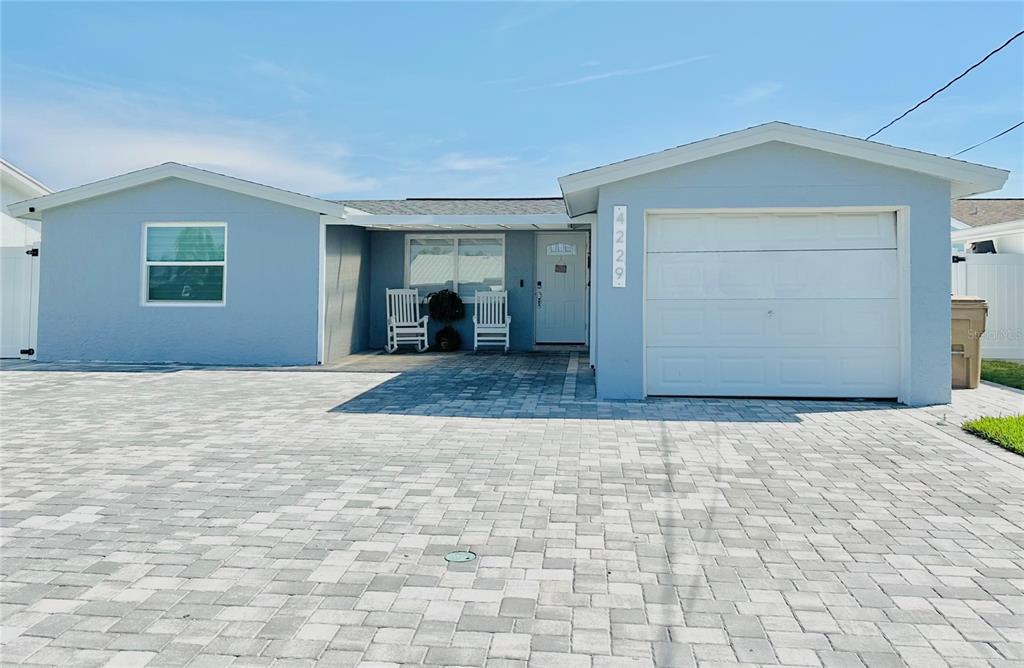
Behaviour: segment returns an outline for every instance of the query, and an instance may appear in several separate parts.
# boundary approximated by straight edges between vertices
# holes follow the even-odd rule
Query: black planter
[[[463,301],[458,294],[452,291],[446,289],[432,293],[427,298],[429,314],[432,320],[443,322],[451,322],[461,320],[465,314],[465,307]]]
[[[450,326],[446,326],[437,332],[435,339],[435,345],[436,349],[442,352],[447,352],[459,350],[461,346],[461,337],[457,331]]]

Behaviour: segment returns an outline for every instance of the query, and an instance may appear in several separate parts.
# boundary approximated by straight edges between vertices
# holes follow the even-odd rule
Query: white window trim
[[[458,245],[459,239],[495,239],[501,244],[501,267],[502,289],[507,290],[506,279],[507,257],[507,250],[505,234],[497,233],[438,233],[420,232],[406,234],[405,238],[403,263],[404,275],[404,287],[410,289],[410,264],[410,249],[412,240],[431,240],[436,239],[453,240],[454,267],[453,286],[452,290],[458,294],[459,249]],[[464,303],[471,304],[475,303],[475,296],[462,298]],[[421,300],[425,300],[427,295],[421,295]]]
[[[228,272],[227,268],[228,250],[228,226],[226,222],[147,222],[143,224],[143,232],[141,236],[140,270],[140,305],[147,307],[173,308],[178,307],[186,308],[197,307],[225,307],[227,300]],[[224,256],[222,261],[198,262],[173,262],[147,261],[147,250],[148,230],[153,227],[219,227],[224,229]],[[222,298],[218,301],[149,301],[148,296],[148,269],[151,266],[223,266]]]

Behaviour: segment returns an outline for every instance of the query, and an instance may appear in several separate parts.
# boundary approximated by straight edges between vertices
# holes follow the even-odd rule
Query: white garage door
[[[649,216],[647,230],[645,354],[647,394],[654,395],[832,397],[896,397],[898,381],[898,286],[895,217],[890,213],[762,214],[670,214]]]

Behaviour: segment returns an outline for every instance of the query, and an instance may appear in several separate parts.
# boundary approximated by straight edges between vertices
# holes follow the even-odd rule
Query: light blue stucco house
[[[640,399],[649,395],[836,397],[888,397],[916,406],[950,400],[949,220],[951,199],[998,190],[1009,174],[1002,170],[782,123],[767,124],[559,178],[561,198],[356,200],[330,201],[170,163],[14,204],[14,214],[42,222],[37,358],[41,359],[221,364],[308,365],[331,363],[353,352],[384,347],[386,335],[385,289],[416,286],[422,295],[447,286],[464,296],[469,317],[477,290],[508,290],[512,349],[520,351],[570,344],[589,351],[601,399]],[[470,317],[460,323],[464,340],[472,340]]]

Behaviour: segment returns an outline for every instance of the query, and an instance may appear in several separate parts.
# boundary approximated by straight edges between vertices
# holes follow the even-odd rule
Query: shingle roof
[[[341,200],[342,204],[376,215],[507,215],[558,214],[566,212],[563,198],[409,198],[398,200]],[[979,198],[954,200],[952,204],[952,217],[973,227],[1010,221],[1024,219],[1024,198],[1011,198],[1001,199]]]
[[[413,198],[398,200],[342,200],[341,204],[375,215],[497,215],[564,214],[566,210],[563,198],[483,198],[473,199],[451,198]]]
[[[1024,198],[979,198],[977,199],[961,199],[952,201],[952,217],[972,227],[976,227],[1005,222],[1024,219]]]

